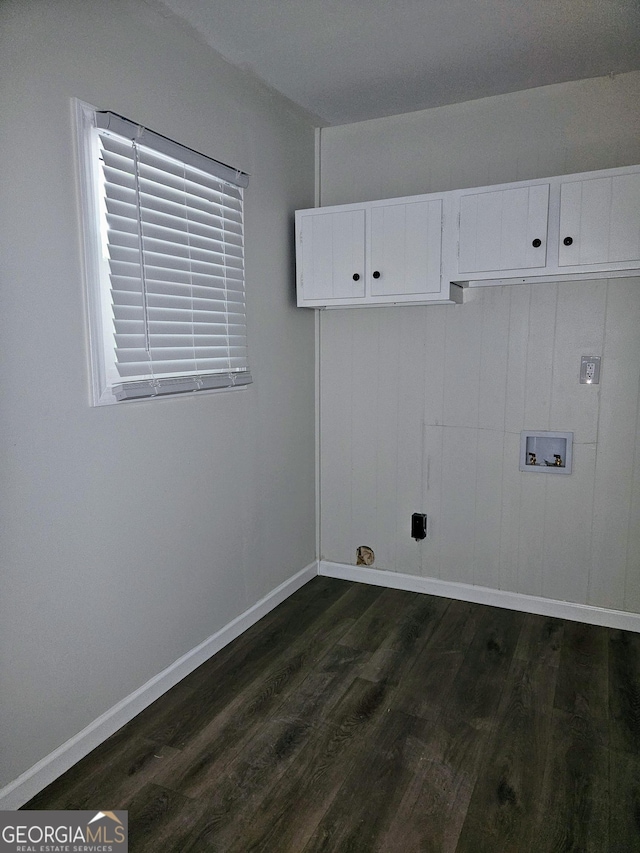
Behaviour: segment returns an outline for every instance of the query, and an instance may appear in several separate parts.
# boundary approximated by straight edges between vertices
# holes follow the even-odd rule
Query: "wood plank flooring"
[[[382,853],[490,853],[565,851],[628,853],[640,850],[640,635],[434,597],[317,577],[161,698],[27,804],[26,809],[128,809],[131,853],[186,853],[190,851],[296,853],[375,851]]]

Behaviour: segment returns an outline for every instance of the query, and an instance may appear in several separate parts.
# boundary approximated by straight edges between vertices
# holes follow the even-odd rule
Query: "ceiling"
[[[640,69],[640,0],[161,0],[172,12],[189,23],[217,51],[235,65],[248,69],[270,86],[309,112],[323,125],[341,124],[459,102],[550,84]]]

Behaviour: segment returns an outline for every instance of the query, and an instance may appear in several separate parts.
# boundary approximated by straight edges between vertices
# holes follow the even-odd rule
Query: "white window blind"
[[[167,394],[248,384],[251,380],[247,357],[244,274],[243,197],[246,176],[110,113],[95,112],[93,151],[99,162],[94,174],[100,213],[101,259],[102,309],[111,315],[101,319],[106,380],[116,401]]]

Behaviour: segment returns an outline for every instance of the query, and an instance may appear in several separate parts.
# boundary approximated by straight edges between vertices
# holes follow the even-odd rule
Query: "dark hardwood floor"
[[[640,850],[640,635],[433,597],[318,577],[170,691],[26,805],[27,809],[129,809],[130,851],[161,853],[192,851],[299,853],[354,851],[484,853],[568,851],[627,853]]]

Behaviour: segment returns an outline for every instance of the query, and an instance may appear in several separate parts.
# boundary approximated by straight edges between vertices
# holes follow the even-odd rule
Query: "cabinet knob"
[[[379,279],[381,275],[381,273],[377,270],[372,273],[374,279]]]
[[[538,238],[537,238],[532,241],[532,246],[535,248],[537,248],[541,246],[542,245],[542,241]]]
[[[569,246],[572,245],[573,241],[573,238],[571,237],[565,237],[563,241],[563,242],[565,246]]]
[[[355,281],[359,281],[360,277],[361,276],[357,273],[353,274],[353,280]]]

